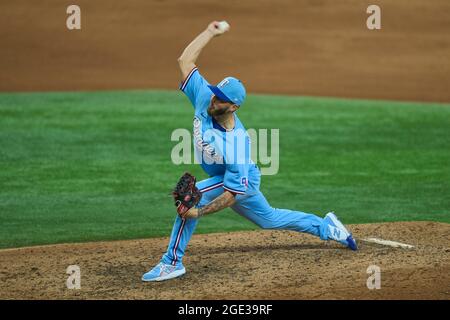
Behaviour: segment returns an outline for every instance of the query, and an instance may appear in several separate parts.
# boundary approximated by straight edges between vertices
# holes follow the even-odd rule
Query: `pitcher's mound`
[[[310,235],[284,231],[261,231],[226,233],[193,236],[184,260],[187,272],[183,277],[165,282],[153,283],[141,283],[141,276],[158,262],[168,243],[168,238],[76,244],[69,244],[0,250],[0,299],[7,299],[331,299],[450,299],[450,224],[427,222],[403,222],[349,226],[359,243],[360,251],[354,252],[334,242],[324,242]],[[81,290],[67,289],[66,282],[69,276],[66,272],[68,265],[79,265],[81,272]],[[380,267],[380,289],[368,290],[367,283],[372,273],[368,274],[366,269],[373,265]],[[393,247],[361,241],[366,238],[375,238],[399,242],[415,246],[409,249]]]

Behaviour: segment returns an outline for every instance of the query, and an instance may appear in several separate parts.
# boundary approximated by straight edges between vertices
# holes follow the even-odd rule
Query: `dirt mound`
[[[368,2],[357,0],[338,1],[330,0],[257,0],[214,2],[203,0],[136,0],[132,2],[101,0],[80,0],[76,3],[81,7],[81,30],[69,31],[66,26],[68,2],[52,0],[29,1],[20,0],[0,2],[0,36],[2,43],[0,54],[0,91],[88,90],[142,88],[177,88],[180,78],[176,60],[186,45],[213,19],[225,19],[231,23],[231,33],[209,44],[199,59],[201,70],[213,84],[227,75],[233,75],[242,79],[250,92],[369,98],[439,101],[450,102],[450,39],[449,0],[428,1],[418,0],[375,1],[381,8],[382,30],[368,30],[366,23]]]
[[[450,224],[428,222],[396,223],[356,225],[349,226],[357,238],[375,237],[414,245],[413,249],[396,248],[359,241],[360,251],[353,252],[333,242],[323,242],[309,235],[283,231],[238,232],[194,236],[189,246],[184,262],[188,272],[182,278],[160,283],[141,283],[140,276],[156,263],[166,248],[168,242],[167,238],[47,246],[0,250],[0,299],[204,299],[450,299]],[[79,265],[81,272],[81,290],[66,289],[66,270],[69,265]],[[372,264],[381,268],[381,289],[369,290],[366,285],[368,277],[367,269]]]

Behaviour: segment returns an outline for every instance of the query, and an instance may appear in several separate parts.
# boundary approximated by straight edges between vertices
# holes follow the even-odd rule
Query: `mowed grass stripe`
[[[193,110],[187,98],[175,91],[128,91],[124,92],[26,93],[0,93],[0,248],[55,243],[168,236],[176,214],[169,193],[180,175],[187,170],[201,178],[207,178],[197,165],[173,165],[170,158],[171,150],[176,143],[170,140],[172,131],[177,128],[192,129]],[[280,130],[280,169],[278,175],[262,177],[262,189],[273,207],[289,208],[322,215],[333,209],[345,223],[362,223],[407,220],[425,220],[450,222],[450,104],[437,104],[258,95],[250,95],[238,114],[247,129],[276,128]],[[256,229],[255,225],[228,210],[203,219],[196,230],[200,233]]]

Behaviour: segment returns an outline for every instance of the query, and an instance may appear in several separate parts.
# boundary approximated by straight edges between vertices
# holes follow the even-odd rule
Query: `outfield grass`
[[[170,159],[171,149],[176,143],[169,139],[174,128],[191,129],[193,110],[181,92],[157,91],[127,91],[129,92],[0,94],[0,248],[52,243],[168,236],[174,219],[175,211],[169,192],[182,172],[189,170],[201,178],[207,177],[196,165],[174,166]],[[450,105],[436,104],[388,102],[252,95],[238,113],[247,128],[280,128],[280,169],[278,175],[262,177],[262,189],[273,206],[290,208],[322,215],[334,209],[345,223],[360,223],[408,220],[426,220],[450,222]],[[203,219],[197,229],[197,233],[255,229],[254,225],[228,210]]]

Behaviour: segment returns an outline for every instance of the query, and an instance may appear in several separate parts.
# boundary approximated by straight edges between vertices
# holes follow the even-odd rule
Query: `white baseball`
[[[223,32],[228,31],[230,27],[230,26],[226,21],[222,21],[218,23],[218,29]]]

